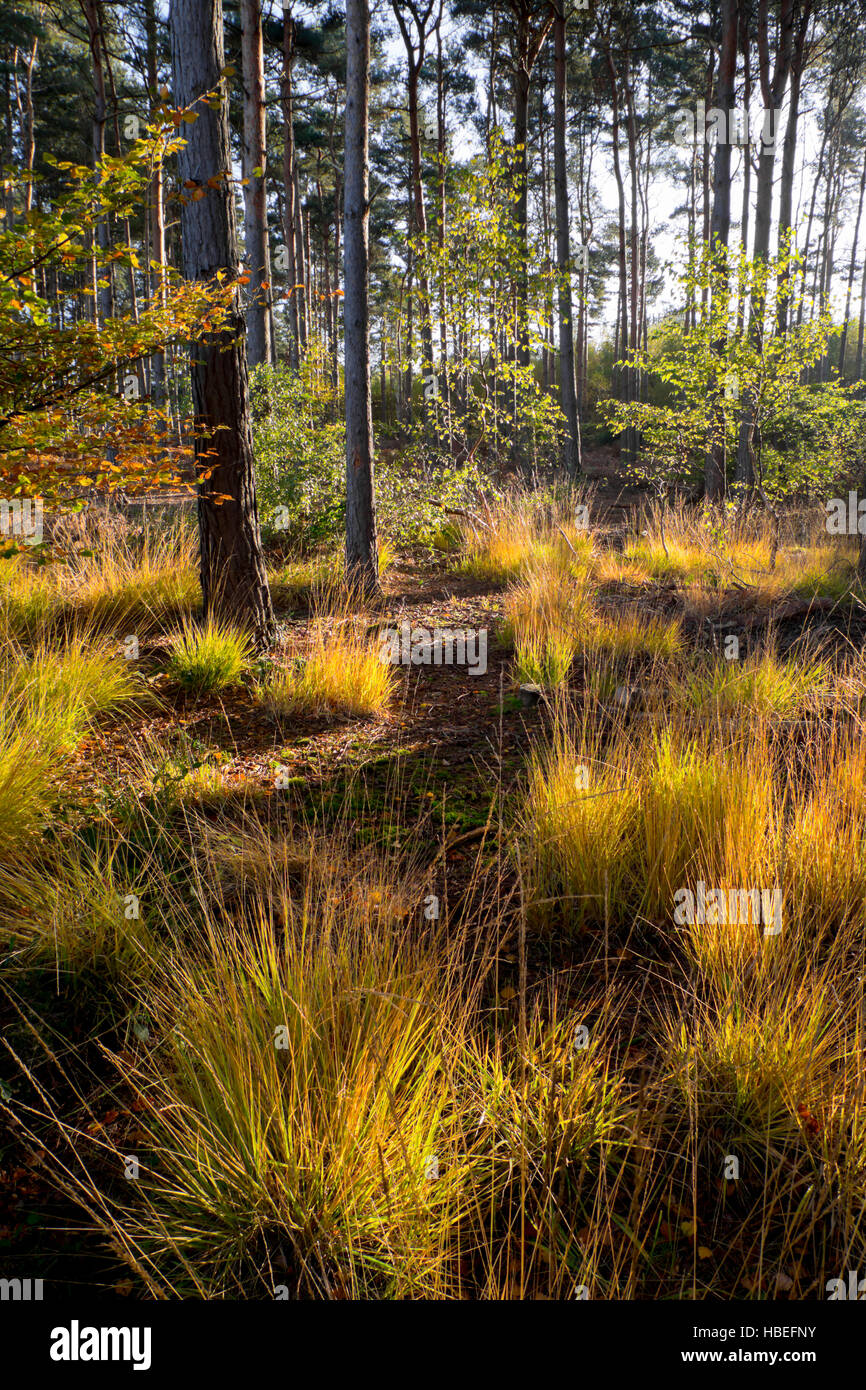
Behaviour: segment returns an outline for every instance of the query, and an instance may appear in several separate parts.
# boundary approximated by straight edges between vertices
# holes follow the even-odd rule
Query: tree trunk
[[[740,13],[740,50],[743,56],[743,100],[745,135],[745,142],[743,146],[743,193],[742,197],[740,243],[744,255],[748,255],[751,196],[751,174],[752,170],[750,129],[752,80],[751,75],[751,49],[748,6],[742,5]],[[746,298],[740,277],[738,277],[736,323],[736,333],[738,337],[742,334],[745,318]]]
[[[244,230],[246,260],[250,277],[246,310],[248,359],[251,368],[272,361],[270,319],[271,276],[267,221],[267,207],[265,173],[266,159],[266,120],[261,0],[240,0],[241,40],[244,96],[243,119]]]
[[[288,9],[284,9],[283,22],[283,62],[281,78],[281,105],[283,121],[283,162],[284,212],[283,225],[289,286],[289,364],[296,371],[300,363],[302,342],[301,331],[302,317],[299,298],[295,227],[295,154],[292,74],[295,46],[295,24]]]
[[[846,299],[842,330],[840,341],[838,365],[840,377],[844,376],[845,359],[849,328],[853,287],[856,269],[856,262],[860,228],[866,191],[866,159],[864,159],[859,190],[858,204],[847,279]]]
[[[620,400],[629,401],[630,372],[618,367],[617,362],[628,355],[628,301],[625,188],[622,174],[619,141],[620,137],[620,114],[618,77],[612,56],[610,34],[607,33],[604,51],[611,85],[612,127],[611,133],[614,171],[617,189],[618,211],[618,297],[616,342],[613,367],[616,397]],[[621,457],[628,457],[630,442],[628,431],[621,445]]]
[[[416,265],[419,307],[419,323],[422,351],[422,380],[433,371],[432,323],[426,249],[427,226],[421,160],[421,137],[419,119],[419,80],[424,57],[433,0],[423,10],[413,4],[407,6],[414,24],[415,36],[402,11],[400,0],[391,0],[406,50],[408,69],[407,83],[410,145],[412,172],[412,234],[416,241]],[[425,415],[427,412],[427,392],[423,396]]]
[[[728,298],[727,252],[731,215],[731,144],[729,138],[722,138],[716,144],[714,164],[712,215],[710,229],[710,251],[713,276],[711,311],[719,311],[719,301],[726,305]],[[717,501],[724,495],[726,483],[726,453],[724,399],[722,380],[727,342],[726,334],[722,334],[711,344],[714,363],[710,387],[710,406],[713,425],[713,437],[707,454],[705,474],[705,495],[709,501]],[[739,22],[739,0],[722,0],[722,37],[714,107],[725,112],[730,136],[730,114],[734,105]]]
[[[863,352],[864,342],[864,328],[866,328],[866,257],[865,255],[861,283],[857,349],[854,376],[855,381],[862,381]]]
[[[446,172],[447,164],[445,114],[446,102],[441,30],[442,8],[441,3],[435,27],[437,51],[436,65],[437,79],[437,142],[438,188],[437,243],[440,263],[439,276],[439,371],[441,392],[450,448],[452,447],[452,410],[448,363],[446,283],[444,260],[446,221]]]
[[[758,14],[758,40],[760,81],[765,113],[771,113],[774,121],[781,108],[791,66],[793,31],[793,0],[781,0],[777,46],[772,82],[769,75],[769,56],[767,4],[762,0]],[[753,257],[757,261],[766,261],[769,254],[771,226],[776,127],[774,123],[770,141],[763,137],[770,132],[762,131],[756,193],[755,231]],[[754,452],[755,422],[752,407],[746,402],[740,422],[736,477],[740,487],[751,487],[754,482]],[[763,333],[764,301],[762,294],[754,297],[750,309],[750,330],[757,344]]]
[[[102,41],[103,14],[100,0],[80,0],[88,31],[88,38],[92,61],[95,93],[92,123],[92,155],[95,170],[105,153],[106,93]],[[104,323],[112,314],[112,296],[110,268],[107,261],[110,237],[107,213],[95,213],[95,244],[100,256],[94,255],[93,274],[93,286],[95,293],[93,309],[95,325]]]
[[[22,133],[22,141],[24,156],[24,164],[28,177],[25,189],[25,213],[29,214],[32,208],[33,198],[33,184],[32,179],[35,157],[35,141],[33,87],[33,78],[38,49],[38,36],[32,40],[29,56],[25,61],[25,86],[24,117]]]
[[[785,247],[792,225],[793,187],[795,170],[800,101],[806,39],[811,18],[813,0],[803,0],[795,37],[791,68],[791,86],[789,102],[789,111],[784,141],[780,188],[778,246],[780,254]],[[790,301],[789,272],[783,271],[777,299],[777,317],[778,329],[781,334],[786,333],[788,322],[788,306]]]
[[[196,462],[211,472],[198,485],[201,576],[205,617],[217,615],[248,628],[259,649],[273,639],[274,621],[261,544],[256,498],[243,315],[236,300],[228,324],[194,344],[191,350],[191,384],[196,423]],[[238,270],[227,100],[216,110],[199,98],[219,87],[224,64],[222,0],[172,0],[170,19],[174,102],[198,115],[194,123],[183,125],[186,141],[178,156],[180,182],[206,191],[204,197],[184,201],[181,214],[184,272],[187,278],[211,285],[219,274],[233,278]]]
[[[308,208],[305,217],[300,191],[300,179],[296,150],[294,174],[296,231],[296,264],[302,301],[299,305],[299,310],[302,346],[304,351],[312,333],[312,276],[310,238],[310,213]]]
[[[160,157],[155,159],[148,194],[148,222],[151,262],[156,263],[159,280],[158,292],[162,308],[166,308],[166,248],[163,185],[163,164],[160,150]],[[157,27],[155,0],[145,0],[146,68],[150,99],[151,119],[155,121],[155,108],[158,101],[158,72]],[[157,351],[151,359],[151,397],[160,409],[166,405],[165,354]]]
[[[346,581],[365,597],[378,593],[378,555],[374,487],[373,442],[368,298],[369,224],[368,123],[370,46],[369,0],[346,0],[346,74],[344,224],[344,313],[346,448]]]
[[[557,249],[560,392],[562,410],[566,420],[563,460],[566,471],[575,477],[581,470],[581,443],[575,380],[569,208],[566,159],[566,37],[565,0],[556,0],[554,27],[555,60],[554,65],[554,178]]]

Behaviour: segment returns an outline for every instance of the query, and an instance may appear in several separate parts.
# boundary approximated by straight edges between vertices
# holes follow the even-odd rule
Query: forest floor
[[[688,819],[680,801],[694,795],[699,834],[684,848],[662,839],[660,853],[679,860],[664,883],[691,883],[709,839],[720,834],[725,848],[705,861],[725,885],[756,882],[752,844],[763,837],[763,802],[752,826],[730,827],[742,767],[792,822],[767,853],[782,876],[791,834],[820,837],[810,878],[796,884],[816,942],[834,913],[839,924],[835,979],[846,989],[861,964],[858,929],[866,914],[866,812],[861,804],[836,824],[815,788],[858,755],[866,609],[852,578],[850,546],[828,561],[819,534],[792,518],[777,579],[766,570],[766,536],[736,539],[721,558],[693,520],[668,519],[668,555],[632,497],[613,485],[594,495],[591,555],[572,565],[579,539],[558,524],[506,513],[497,524],[519,547],[545,546],[530,585],[567,582],[576,607],[589,592],[605,648],[584,637],[563,681],[524,694],[512,601],[527,559],[519,554],[510,577],[483,577],[494,540],[485,538],[479,556],[404,549],[383,575],[383,613],[327,612],[303,596],[277,608],[281,643],[295,658],[348,625],[374,646],[382,626],[487,631],[487,667],[401,665],[390,700],[370,715],[274,713],[249,679],[210,695],[183,692],[169,674],[170,624],[143,635],[136,668],[149,698],[96,720],[66,751],[56,775],[55,837],[77,836],[94,850],[116,833],[108,861],[170,859],[177,847],[213,872],[210,836],[267,830],[268,844],[312,827],[320,843],[340,842],[349,863],[386,855],[394,896],[436,892],[448,921],[471,933],[494,914],[481,1012],[497,1039],[538,1027],[536,1063],[562,1018],[588,1018],[603,1037],[604,1070],[616,1074],[616,1103],[587,1076],[578,1087],[582,1118],[544,1119],[542,1148],[569,1146],[589,1113],[600,1128],[580,1163],[602,1162],[588,1190],[551,1216],[552,1173],[532,1202],[519,1199],[532,1233],[520,1235],[521,1274],[514,1284],[514,1196],[496,1198],[502,1250],[446,1259],[433,1282],[468,1296],[570,1296],[575,1285],[598,1280],[598,1296],[812,1296],[841,1260],[856,1261],[863,1235],[857,1204],[866,1163],[858,1102],[847,1112],[836,1085],[853,1061],[854,998],[831,1060],[756,1060],[746,1040],[747,1062],[717,1031],[733,998],[744,1022],[767,1027],[766,1002],[797,991],[791,971],[798,954],[743,963],[744,942],[683,952],[649,899],[653,864],[635,868],[637,825],[613,818],[573,822],[557,761],[604,757],[633,773],[649,800],[661,793],[642,763],[672,727],[703,751],[664,814]],[[124,1230],[125,1195],[111,1164],[123,1152],[158,1147],[148,1099],[147,1029],[129,1039],[130,996],[145,997],[135,969],[128,983],[101,980],[116,942],[82,965],[51,947],[41,904],[31,909],[24,891],[6,949],[0,1015],[8,1054],[1,1081],[16,1128],[0,1149],[0,1249],[4,1264],[50,1279],[58,1290],[146,1296],[162,1278],[158,1250],[169,1225],[147,1239]],[[756,1152],[763,1143],[784,1154],[778,1191],[723,1201],[716,1178],[696,1177],[691,1159],[707,1144]],[[689,1080],[665,1022],[683,986],[683,969],[696,992],[692,1024],[706,1057],[706,1075]],[[717,672],[725,640],[734,637],[749,675],[732,706],[716,698],[695,707],[690,673]],[[634,1145],[614,1175],[601,1113],[629,1099]],[[842,837],[863,860],[849,869],[853,897],[838,905],[827,882],[827,850]],[[716,756],[726,759],[732,786],[710,814],[700,780]],[[249,1277],[232,1265],[211,1283],[203,1269],[166,1288],[249,1289]],[[539,847],[552,814],[572,848],[552,869]],[[791,1209],[830,1165],[836,1175],[807,1221]],[[695,1133],[694,1095],[680,1116],[670,1095],[705,1085],[706,1133]],[[333,1255],[323,1280],[355,1297],[357,1275]],[[604,909],[573,913],[569,901],[596,893],[604,869]],[[313,1280],[302,1257],[279,1257],[300,1291]],[[827,982],[824,944],[808,956],[817,995]],[[811,665],[822,677],[799,689],[795,673]],[[635,1257],[629,1223],[653,1246]],[[718,1111],[717,1092],[731,1086],[732,1114]],[[599,1192],[609,1183],[608,1213],[598,1215]],[[170,1104],[171,1068],[159,1079]],[[172,796],[154,811],[156,787]],[[160,836],[141,829],[162,816]],[[613,804],[607,783],[598,806]]]

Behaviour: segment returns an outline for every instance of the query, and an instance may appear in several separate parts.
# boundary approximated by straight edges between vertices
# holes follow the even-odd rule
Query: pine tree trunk
[[[246,261],[250,277],[246,308],[248,360],[251,368],[272,361],[270,322],[271,275],[267,222],[267,208],[265,174],[266,158],[266,120],[261,0],[240,0],[241,41],[244,97],[243,118],[244,231]]]
[[[713,188],[713,202],[710,233],[710,249],[714,271],[724,278],[724,284],[713,282],[712,297],[713,308],[717,308],[719,296],[726,304],[728,297],[727,252],[731,215],[731,144],[729,139],[720,139],[715,150]],[[710,409],[714,435],[707,454],[705,473],[705,494],[708,500],[717,501],[724,495],[726,483],[726,455],[724,401],[722,378],[727,340],[723,334],[711,344],[714,364],[710,388]],[[734,106],[739,20],[739,0],[722,0],[722,40],[714,106],[728,114]]]
[[[99,0],[82,0],[82,7],[88,30],[88,38],[92,61],[95,94],[92,122],[92,155],[95,170],[105,153],[106,93],[102,41],[103,14]],[[113,308],[110,268],[107,260],[110,244],[110,234],[107,214],[99,213],[95,215],[95,252],[97,247],[99,255],[94,254],[93,271],[93,286],[95,293],[93,309],[95,325],[103,324],[111,317]]]
[[[283,228],[286,247],[286,266],[289,282],[289,323],[290,327],[289,358],[290,366],[296,371],[300,363],[302,339],[301,329],[302,313],[298,287],[299,278],[296,253],[295,183],[294,179],[295,159],[293,96],[293,67],[295,47],[295,24],[287,8],[283,11],[283,63],[281,79],[281,105],[283,121],[283,164],[284,206]]]
[[[205,616],[220,616],[246,627],[260,649],[273,639],[274,621],[262,550],[256,502],[244,322],[237,300],[228,324],[191,347],[191,385],[196,424],[196,462],[211,473],[198,484],[201,577]],[[177,106],[194,110],[198,119],[183,127],[186,143],[178,154],[179,180],[205,190],[205,196],[185,201],[181,215],[184,273],[188,279],[211,284],[219,274],[232,278],[238,273],[234,203],[230,180],[231,160],[226,100],[217,111],[198,98],[217,89],[224,64],[222,0],[173,0],[170,19],[174,100]]]
[[[166,300],[166,249],[163,183],[163,165],[161,158],[155,160],[148,193],[148,231],[151,262],[156,263],[159,288],[159,298],[164,309]],[[151,95],[151,120],[155,119],[155,107],[159,99],[157,92],[158,78],[157,24],[154,0],[145,0],[146,65],[148,88]],[[165,355],[161,351],[152,355],[150,367],[151,393],[154,403],[162,409],[166,404]]]
[[[344,319],[346,442],[346,570],[348,583],[365,597],[378,593],[378,558],[373,469],[373,441],[368,301],[369,223],[368,130],[370,42],[369,0],[346,0],[346,78],[344,208]]]
[[[866,190],[866,161],[864,159],[859,190],[858,204],[847,279],[846,298],[839,352],[838,365],[840,377],[844,377],[845,360],[850,323],[850,318],[859,236]]]
[[[557,0],[554,27],[555,58],[554,63],[554,178],[557,249],[560,392],[561,404],[566,423],[563,463],[566,471],[575,477],[581,470],[581,444],[575,381],[573,315],[571,273],[570,228],[566,157],[566,24],[564,6],[565,0]]]
[[[781,108],[791,66],[793,35],[793,0],[781,0],[777,48],[772,81],[769,75],[769,50],[766,6],[759,10],[759,35],[760,81],[765,111],[777,116]],[[755,227],[753,256],[756,261],[766,261],[769,254],[775,162],[775,125],[772,140],[761,139],[756,196]],[[754,444],[756,424],[752,407],[747,401],[740,419],[736,476],[738,485],[749,489],[755,482],[755,463]],[[759,345],[763,330],[764,296],[758,295],[753,300],[750,313],[750,327],[754,342]]]
[[[800,99],[804,62],[805,44],[812,12],[813,0],[803,0],[796,33],[791,68],[791,86],[788,118],[784,141],[780,188],[778,239],[779,252],[783,250],[792,226],[793,191],[800,106]],[[777,320],[779,332],[783,334],[787,331],[790,291],[786,283],[789,277],[784,271],[779,288],[777,308]]]

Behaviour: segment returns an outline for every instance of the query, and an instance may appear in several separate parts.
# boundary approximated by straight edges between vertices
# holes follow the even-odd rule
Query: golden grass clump
[[[187,621],[181,630],[172,636],[168,670],[172,679],[185,690],[202,695],[214,694],[238,683],[247,667],[252,654],[252,646],[249,635],[230,623],[211,617],[203,626]]]
[[[10,638],[36,642],[52,636],[60,630],[109,631],[122,635],[132,632],[139,636],[195,610],[200,603],[199,579],[196,566],[197,540],[194,530],[186,525],[175,525],[157,533],[147,528],[140,537],[118,530],[103,529],[94,540],[59,555],[51,565],[40,569],[25,557],[15,557],[0,568],[0,632]]]
[[[385,714],[389,706],[397,683],[396,671],[383,658],[381,644],[372,640],[346,620],[335,625],[321,618],[314,620],[308,651],[303,657],[283,653],[260,688],[260,697],[267,708],[278,716],[305,714],[360,717]]]
[[[559,569],[579,577],[585,574],[593,554],[593,541],[590,529],[577,526],[575,518],[577,502],[572,497],[553,504],[544,504],[530,494],[514,493],[499,499],[494,506],[484,506],[484,515],[463,522],[463,557],[460,568],[475,578],[495,583],[503,583],[532,575],[538,567]]]
[[[746,713],[767,717],[788,717],[818,706],[828,688],[829,672],[825,664],[819,660],[779,659],[771,649],[754,651],[740,661],[719,660],[687,673],[678,689],[678,695],[686,706],[701,711],[713,711],[726,715]]]

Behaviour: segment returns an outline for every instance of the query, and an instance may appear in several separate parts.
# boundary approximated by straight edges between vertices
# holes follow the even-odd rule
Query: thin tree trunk
[[[392,0],[392,5],[403,40],[407,58],[408,74],[407,82],[410,147],[412,170],[412,207],[413,213],[412,232],[417,244],[416,252],[420,331],[422,351],[422,379],[433,371],[433,357],[431,310],[426,250],[427,225],[421,159],[421,139],[419,119],[419,83],[434,0],[429,0],[425,6],[410,4],[406,6],[414,23],[415,37],[406,19],[400,0]],[[427,401],[426,391],[422,400]]]
[[[751,199],[751,175],[752,171],[750,130],[752,81],[751,72],[751,46],[749,30],[749,13],[747,5],[742,5],[740,15],[740,49],[742,53],[744,70],[743,93],[745,140],[743,147],[743,191],[741,217],[740,244],[743,254],[748,255]],[[738,275],[736,325],[737,338],[742,334],[745,320],[746,300],[745,287]]]
[[[158,294],[162,309],[166,307],[166,249],[162,151],[154,160],[148,195],[148,221],[150,248],[150,260],[157,266]],[[145,0],[146,71],[150,98],[151,118],[155,118],[155,107],[159,99],[157,90],[158,86],[157,20],[154,0]],[[160,351],[152,356],[150,370],[152,400],[161,409],[166,405],[165,355]]]
[[[554,178],[557,249],[560,398],[566,422],[563,456],[564,468],[574,477],[581,471],[581,441],[577,407],[575,376],[569,209],[566,154],[566,37],[565,0],[555,0],[554,39],[555,50],[554,71]]]
[[[302,347],[304,351],[312,333],[312,279],[310,233],[310,213],[308,208],[305,216],[300,194],[300,179],[296,152],[294,176],[296,220],[296,256],[298,277],[301,287],[302,302],[299,306]]]
[[[106,97],[102,42],[103,15],[100,0],[80,0],[87,27],[94,76],[94,106],[92,120],[92,156],[95,170],[105,153]],[[98,326],[112,316],[112,297],[110,273],[107,261],[110,239],[107,214],[95,209],[94,256],[93,263],[94,321]]]
[[[281,79],[281,107],[283,122],[283,186],[284,190],[283,219],[289,289],[289,365],[296,371],[300,362],[302,345],[301,326],[302,312],[300,308],[295,228],[295,152],[293,98],[293,69],[296,29],[289,8],[284,8],[283,21],[283,59]]]
[[[731,145],[729,137],[717,141],[714,158],[713,201],[710,235],[710,252],[713,275],[711,313],[720,315],[728,300],[727,252],[731,215]],[[705,495],[709,501],[717,501],[724,495],[726,483],[726,452],[724,398],[722,379],[728,335],[720,331],[711,348],[714,362],[709,392],[713,435],[707,455],[705,474]],[[731,113],[734,105],[739,24],[739,0],[722,0],[722,37],[714,107],[725,112],[729,134]]]
[[[196,462],[210,472],[198,482],[201,577],[205,616],[218,615],[247,628],[259,648],[273,640],[274,619],[261,544],[256,498],[243,314],[236,299],[227,325],[193,345],[191,352],[192,395],[197,427],[195,444]],[[177,155],[180,184],[207,190],[204,197],[186,200],[181,211],[184,272],[188,279],[212,285],[219,275],[235,278],[238,265],[227,104],[225,97],[217,110],[199,98],[219,88],[224,64],[222,0],[172,0],[170,19],[174,100],[178,107],[194,111],[198,119],[184,126],[186,142]]]
[[[806,39],[811,18],[813,0],[803,0],[795,37],[791,65],[789,111],[784,141],[780,188],[778,246],[780,254],[786,246],[792,226],[793,190],[802,80]],[[779,333],[784,334],[787,330],[790,295],[788,284],[790,277],[789,270],[784,270],[781,277],[777,299],[777,318]]]
[[[375,499],[368,298],[368,234],[369,212],[368,136],[370,25],[368,0],[346,0],[346,69],[344,235],[344,294],[346,449],[346,581],[365,597],[379,592]]]
[[[610,34],[606,35],[605,54],[611,86],[612,120],[612,129],[611,133],[614,171],[617,189],[618,208],[618,284],[617,335],[614,356],[614,365],[617,399],[629,401],[629,373],[616,367],[617,361],[628,353],[628,300],[625,193],[619,148],[620,122],[618,79],[611,51]],[[628,454],[628,442],[623,445],[622,452]]]
[[[775,119],[781,108],[791,66],[793,31],[793,0],[781,0],[778,38],[772,82],[769,75],[768,0],[759,0],[758,25],[759,70],[764,109],[774,122],[771,140],[766,140],[762,134],[756,195],[755,235],[753,256],[756,261],[766,261],[769,253],[772,211],[773,180],[775,165]],[[741,487],[751,487],[755,480],[755,451],[756,423],[752,406],[746,401],[740,421],[736,477]],[[760,344],[764,330],[764,296],[753,296],[750,311],[750,330],[756,344]]]
[[[853,287],[856,269],[856,264],[859,235],[866,192],[866,158],[864,160],[859,190],[858,204],[847,279],[846,299],[840,343],[838,365],[840,376],[844,375],[845,359],[849,328]]]
[[[864,256],[864,262],[861,283],[857,351],[854,376],[855,381],[862,380],[864,338],[864,329],[866,329],[866,256]]]
[[[449,449],[452,449],[452,408],[449,376],[446,278],[444,263],[446,224],[446,171],[447,163],[446,140],[446,106],[441,26],[443,14],[443,4],[441,0],[434,29],[436,37],[437,111],[438,214],[437,219],[437,244],[439,255],[439,295],[438,302],[439,324],[439,365],[440,387],[448,435]]]
[[[270,322],[271,277],[267,219],[266,176],[266,117],[264,79],[264,63],[261,0],[240,0],[241,40],[244,96],[243,119],[244,230],[246,260],[250,277],[246,306],[248,360],[252,368],[272,361]]]
[[[33,186],[32,179],[35,156],[34,106],[33,101],[33,77],[38,51],[38,36],[32,42],[29,55],[25,62],[25,84],[24,117],[22,136],[25,169],[28,177],[25,188],[25,213],[30,213],[33,202]]]

